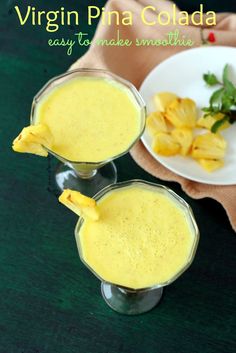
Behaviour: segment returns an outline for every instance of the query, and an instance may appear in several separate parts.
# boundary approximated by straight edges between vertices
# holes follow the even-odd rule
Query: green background
[[[49,48],[46,41],[50,38],[59,37],[73,38],[75,30],[73,26],[64,28],[51,36],[43,28],[28,26],[20,27],[13,9],[14,1],[1,0],[0,11],[0,187],[0,353],[152,353],[161,352],[166,353],[183,352],[230,353],[236,351],[235,338],[235,294],[236,266],[235,256],[236,238],[222,206],[211,199],[192,200],[182,192],[180,186],[174,183],[163,182],[182,196],[193,208],[201,233],[201,240],[195,260],[190,269],[174,283],[166,289],[161,304],[151,312],[137,317],[128,317],[117,314],[107,307],[100,295],[100,283],[84,266],[79,260],[73,234],[73,230],[76,223],[76,216],[59,204],[54,196],[47,191],[48,183],[47,160],[35,156],[13,153],[11,149],[11,141],[28,122],[32,98],[45,82],[50,78],[65,71],[71,63],[84,53],[85,48],[77,48],[71,57],[67,56],[63,48]],[[128,154],[116,161],[120,181],[136,178],[159,182],[139,168]],[[67,8],[77,8],[84,14],[88,5],[87,1],[60,0],[32,1],[26,3],[34,4],[42,9],[55,9],[63,4]],[[209,9],[233,10],[233,2],[217,2],[212,0],[207,2]],[[92,36],[96,26],[88,27],[85,16],[80,29]],[[193,2],[180,1],[185,9],[193,10]],[[102,5],[103,1],[92,1],[88,4]],[[18,5],[24,8],[23,1],[17,1]]]

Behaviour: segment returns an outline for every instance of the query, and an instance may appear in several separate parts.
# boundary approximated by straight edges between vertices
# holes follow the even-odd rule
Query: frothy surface
[[[85,260],[93,270],[105,280],[120,285],[136,289],[150,286],[168,281],[183,268],[188,261],[194,239],[193,231],[184,212],[173,199],[159,192],[158,189],[141,186],[132,186],[111,191],[98,202],[101,218],[96,222],[85,220],[79,234],[83,255]]]
[[[107,79],[87,77],[79,77],[66,82],[53,89],[38,105],[36,112],[36,121],[48,126],[54,138],[54,143],[52,147],[52,151],[65,158],[72,161],[77,161],[96,162],[105,160],[117,155],[125,151],[139,135],[141,127],[141,113],[138,105],[130,91],[124,86],[111,79]]]

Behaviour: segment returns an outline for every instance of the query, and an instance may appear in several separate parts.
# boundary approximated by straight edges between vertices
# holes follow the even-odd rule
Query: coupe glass
[[[191,208],[183,199],[170,189],[162,185],[136,179],[130,181],[114,184],[106,187],[95,195],[94,198],[97,201],[105,195],[113,190],[128,187],[134,185],[141,185],[146,188],[153,190],[168,196],[175,201],[177,206],[181,208],[185,215],[190,225],[194,239],[193,238],[193,243],[188,260],[184,266],[170,279],[167,282],[159,283],[147,288],[138,289],[129,288],[118,285],[114,283],[110,283],[103,280],[86,262],[83,257],[83,254],[81,246],[79,233],[84,221],[82,218],[79,219],[75,229],[75,233],[80,259],[85,265],[101,282],[101,293],[106,303],[114,310],[122,314],[133,315],[140,314],[149,311],[158,304],[162,296],[164,287],[170,284],[174,281],[189,267],[193,260],[195,255],[199,239],[199,231]]]
[[[74,161],[68,160],[49,149],[45,147],[47,151],[61,162],[55,173],[56,184],[60,191],[68,188],[70,189],[77,190],[88,196],[92,196],[104,187],[117,181],[117,171],[113,160],[127,153],[138,140],[144,131],[145,125],[146,110],[144,101],[134,86],[129,82],[108,71],[95,69],[86,69],[88,68],[70,71],[54,78],[45,85],[34,98],[33,100],[31,112],[31,123],[33,126],[36,122],[36,115],[37,106],[42,100],[52,89],[65,82],[77,77],[96,77],[106,79],[111,79],[127,88],[137,103],[140,110],[140,132],[130,143],[129,147],[118,155],[112,156],[108,159],[97,162]],[[112,113],[112,105],[111,107],[111,115]]]

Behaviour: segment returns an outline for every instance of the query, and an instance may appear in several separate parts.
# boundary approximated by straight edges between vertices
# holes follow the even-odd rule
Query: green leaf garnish
[[[223,84],[226,85],[227,85],[228,80],[229,82],[228,77],[228,64],[226,64],[223,70],[223,75],[222,80],[223,78]]]
[[[223,91],[224,93],[224,88],[221,88],[219,89],[213,93],[211,97],[210,98],[210,106],[214,105],[219,102],[220,96],[221,98]]]
[[[203,108],[204,116],[208,116],[209,115],[213,116],[219,113],[224,114],[224,118],[216,122],[212,127],[211,131],[216,132],[222,124],[226,121],[233,123],[236,119],[233,117],[232,119],[232,111],[235,110],[236,102],[236,86],[230,81],[229,76],[229,67],[227,63],[223,69],[222,80],[224,82],[220,82],[220,81],[215,74],[211,73],[204,74],[203,77],[204,81],[210,86],[219,85],[222,87],[218,89],[211,95],[209,102],[209,106]]]
[[[220,83],[215,75],[216,74],[207,73],[209,74],[204,74],[203,77],[204,81],[210,86],[213,86],[217,84],[221,84]]]

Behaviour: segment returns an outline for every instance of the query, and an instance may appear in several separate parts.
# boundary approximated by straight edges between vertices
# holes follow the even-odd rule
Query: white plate
[[[203,74],[209,72],[214,73],[221,78],[223,69],[226,63],[230,65],[230,79],[236,84],[236,48],[228,47],[202,47],[184,51],[171,57],[153,69],[145,79],[139,91],[147,104],[148,113],[155,110],[152,104],[152,98],[155,93],[163,91],[175,92],[178,96],[191,98],[196,102],[199,109],[205,106],[208,106],[209,98],[216,87],[210,88],[205,84],[202,78]],[[146,130],[142,137],[142,141],[149,152],[154,158],[170,170],[188,179],[208,184],[225,185],[236,184],[236,123],[229,128],[221,132],[228,144],[224,167],[216,171],[209,173],[203,169],[194,160],[189,157],[176,156],[170,157],[165,157],[158,155],[152,151],[151,144],[151,139]]]

